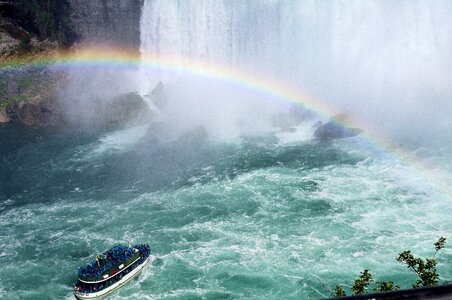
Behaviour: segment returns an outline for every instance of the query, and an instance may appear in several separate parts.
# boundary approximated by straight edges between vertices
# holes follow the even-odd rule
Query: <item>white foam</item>
[[[106,152],[112,151],[117,152],[123,151],[136,144],[139,140],[145,136],[148,129],[149,125],[143,125],[121,130],[119,130],[104,136],[105,137],[100,138],[96,146],[92,151],[92,155],[97,157],[102,155]]]

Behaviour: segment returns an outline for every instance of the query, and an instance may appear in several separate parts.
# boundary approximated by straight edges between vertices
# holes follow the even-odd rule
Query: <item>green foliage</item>
[[[439,275],[436,269],[437,262],[435,259],[436,254],[445,247],[446,238],[440,237],[438,241],[434,243],[435,251],[434,255],[430,258],[423,259],[414,257],[410,250],[402,251],[396,259],[400,263],[404,264],[418,276],[418,280],[413,284],[413,288],[432,286],[438,285],[439,281]],[[361,272],[360,277],[356,280],[351,288],[353,295],[365,294],[372,280],[372,276],[368,269],[366,269]],[[400,287],[396,285],[391,281],[377,281],[374,289],[373,290],[377,292],[391,291],[400,289]],[[347,295],[341,286],[337,285],[331,290],[333,297],[342,297]]]
[[[366,270],[362,271],[360,277],[356,280],[355,281],[351,289],[353,294],[356,295],[364,294],[366,291],[369,285],[373,280],[372,281],[372,276],[368,269],[364,269]]]
[[[332,296],[335,297],[341,297],[346,296],[346,294],[344,290],[340,285],[336,285],[336,286],[332,291]]]
[[[32,86],[33,82],[33,78],[31,78],[31,75],[25,74],[27,75],[18,78],[17,81],[17,92],[20,94],[31,86]]]
[[[24,101],[27,101],[27,99],[25,95],[19,94],[21,95],[15,95],[13,96],[8,98],[0,97],[0,108],[7,108],[12,106],[16,104],[17,103]]]
[[[437,263],[435,259],[436,254],[445,246],[446,239],[442,236],[438,241],[434,243],[435,249],[436,251],[432,257],[424,259],[414,257],[409,250],[401,252],[396,259],[400,263],[404,264],[418,276],[418,279],[413,286],[415,288],[439,285],[439,275],[437,272],[436,267]]]
[[[22,52],[30,50],[32,48],[30,36],[26,36],[22,38],[19,43],[18,48],[19,51]]]
[[[376,282],[377,286],[374,289],[374,291],[378,292],[391,291],[397,290],[401,288],[393,283],[395,282],[389,281],[378,281]]]
[[[444,248],[446,240],[446,238],[442,237],[440,237],[438,241],[434,243],[435,249],[436,251],[434,255],[433,254],[433,259],[436,256],[437,252],[443,248]]]
[[[21,102],[27,102],[31,99],[45,97],[49,92],[48,88],[52,86],[56,80],[54,74],[50,72],[43,72],[43,68],[39,67],[27,67],[29,68],[24,68],[11,73],[6,73],[0,74],[0,108],[12,107]]]
[[[7,98],[0,97],[0,109],[6,108],[11,105],[11,100]]]

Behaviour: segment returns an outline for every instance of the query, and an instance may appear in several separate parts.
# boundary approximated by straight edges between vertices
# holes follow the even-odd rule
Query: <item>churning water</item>
[[[409,288],[415,277],[393,258],[406,248],[421,256],[433,254],[433,242],[442,235],[452,240],[451,197],[429,175],[428,170],[415,168],[362,136],[325,142],[312,140],[314,116],[297,125],[289,132],[282,132],[271,125],[272,115],[291,106],[250,90],[236,92],[234,84],[199,79],[188,70],[175,74],[162,70],[141,73],[141,93],[149,93],[156,82],[163,79],[169,102],[160,112],[160,136],[150,136],[147,125],[110,132],[90,132],[0,127],[0,299],[72,299],[71,284],[75,281],[77,268],[117,242],[148,242],[158,259],[135,280],[110,297],[114,299],[314,299],[331,296],[328,289],[338,284],[349,285],[364,268],[370,269],[376,280],[390,280]],[[450,108],[450,87],[451,37],[444,34],[450,21],[450,1],[331,1],[156,1],[144,1],[141,24],[142,52],[173,55],[182,59],[195,57],[213,64],[228,64],[261,73],[268,72],[294,84],[300,84],[358,117],[369,117],[370,124],[379,120],[390,137],[406,117],[407,124],[396,137],[402,138],[412,157],[422,159],[441,176],[444,186],[452,181],[452,139],[435,139],[435,148],[424,135],[411,145],[407,142],[421,136],[411,119],[429,98],[429,115],[418,121],[443,137],[451,134],[444,116]],[[452,280],[452,252],[449,245],[438,257],[438,270],[444,280]],[[401,90],[414,87],[406,98]],[[401,103],[392,103],[399,96]],[[404,133],[411,126],[414,132]]]

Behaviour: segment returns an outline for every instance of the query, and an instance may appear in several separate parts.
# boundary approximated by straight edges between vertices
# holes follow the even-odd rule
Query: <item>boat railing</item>
[[[74,288],[75,292],[80,293],[94,293],[99,292],[106,288],[110,287],[119,281],[125,276],[136,268],[143,263],[142,258],[140,258],[132,264],[131,264],[129,268],[125,269],[120,273],[118,273],[111,277],[106,280],[107,281],[92,283],[78,282],[74,284]]]
[[[102,281],[110,276],[103,278],[105,275],[109,275],[110,272],[114,270],[118,271],[121,264],[130,265],[134,261],[139,258],[140,254],[137,252],[142,252],[138,249],[137,251],[133,248],[126,247],[121,245],[119,245],[110,249],[98,257],[96,261],[91,261],[87,266],[83,268],[79,268],[78,272],[78,276],[80,280],[87,281]]]

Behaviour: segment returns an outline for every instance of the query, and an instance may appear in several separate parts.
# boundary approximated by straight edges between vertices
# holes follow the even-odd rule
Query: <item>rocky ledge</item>
[[[153,119],[154,115],[146,101],[139,95],[135,93],[128,93],[120,95],[107,99],[94,99],[89,103],[89,107],[76,112],[65,113],[65,118],[67,123],[83,128],[83,127],[91,129],[110,130],[126,128],[151,122]]]
[[[57,102],[57,92],[60,88],[63,82],[62,73],[52,72],[44,68],[26,67],[12,70],[4,70],[0,71],[0,122],[5,123],[9,122],[32,126],[41,126],[50,125],[60,121],[62,115]]]
[[[351,128],[349,119],[346,114],[340,114],[333,117],[330,121],[325,124],[317,124],[318,126],[314,133],[314,136],[319,139],[325,140],[330,139],[335,139],[352,137],[361,134],[364,130],[357,128]]]
[[[64,91],[68,76],[64,70],[58,70],[41,67],[33,67],[29,66],[0,71],[0,123],[10,123],[30,126],[45,127],[82,126],[103,130],[107,130],[132,126],[150,121],[153,116],[146,101],[139,95],[134,93],[123,94],[109,99],[93,99],[86,103],[90,107],[84,107],[83,114],[69,114],[61,97],[61,91]]]

